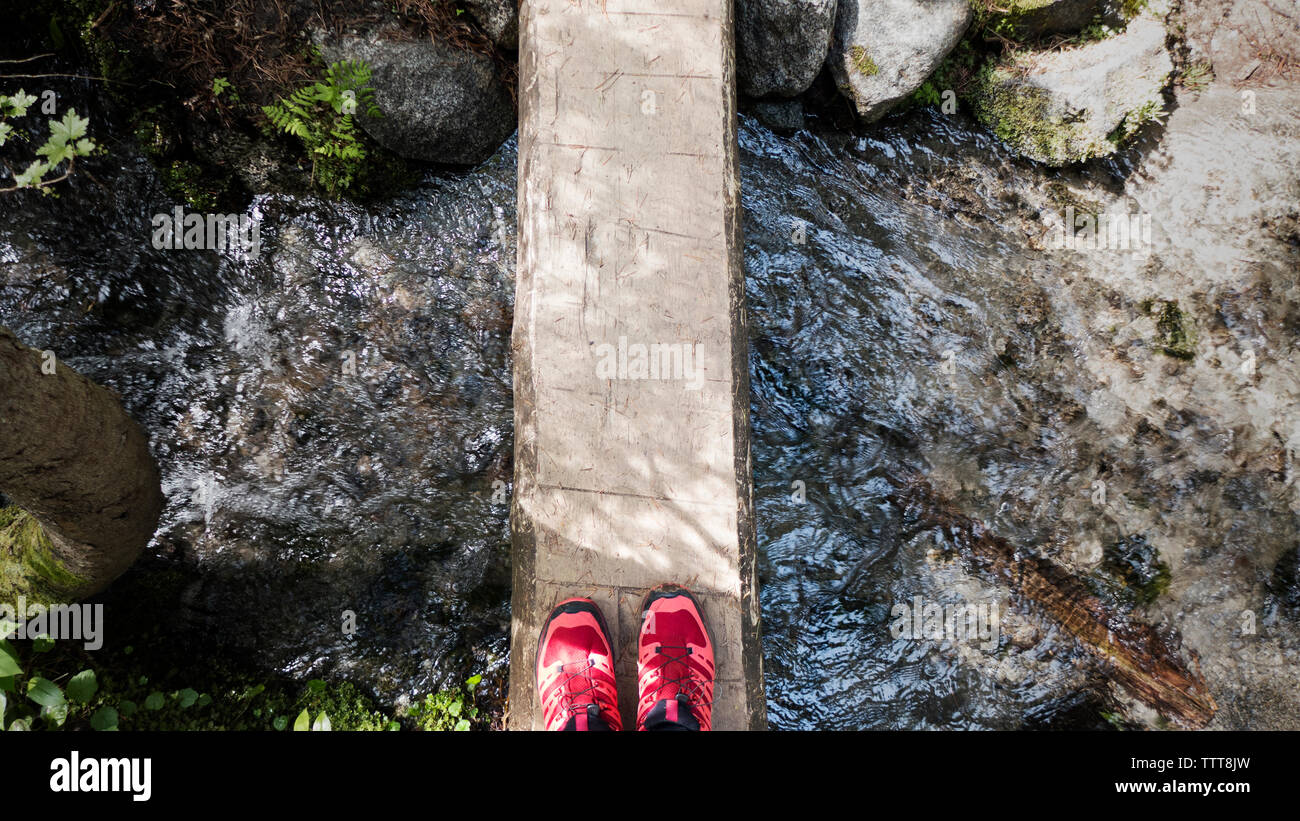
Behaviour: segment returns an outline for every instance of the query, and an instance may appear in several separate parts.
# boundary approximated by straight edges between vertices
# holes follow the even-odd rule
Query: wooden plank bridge
[[[518,223],[519,243],[513,335],[516,439],[512,515],[514,581],[509,725],[513,730],[542,727],[533,670],[539,626],[556,602],[575,595],[598,602],[614,635],[624,726],[633,727],[639,606],[646,591],[660,582],[683,583],[698,596],[713,634],[718,666],[714,710],[715,729],[765,728],[749,448],[749,401],[731,1],[718,0],[525,0],[521,8]]]

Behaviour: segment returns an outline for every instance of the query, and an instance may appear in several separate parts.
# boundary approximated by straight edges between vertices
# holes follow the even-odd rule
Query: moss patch
[[[226,189],[209,178],[198,164],[182,160],[176,160],[169,163],[159,165],[160,178],[168,194],[175,198],[182,199],[194,209],[202,211],[212,211],[218,209],[219,199]]]
[[[975,13],[975,28],[982,33],[989,32],[996,37],[1018,42],[1027,36],[1026,15],[1050,5],[1055,0],[1012,0],[1008,3],[998,3],[991,0],[971,0],[971,5]]]
[[[1120,10],[1124,20],[1127,22],[1138,16],[1149,4],[1149,0],[1121,0],[1120,5]]]
[[[1162,352],[1169,356],[1184,360],[1194,359],[1197,336],[1195,324],[1180,308],[1177,301],[1167,300],[1145,302],[1143,306],[1145,312],[1155,316],[1158,335],[1157,345]]]
[[[1172,575],[1168,564],[1162,560],[1157,549],[1141,535],[1131,535],[1104,547],[1101,564],[1083,577],[1084,585],[1108,606],[1130,611],[1140,605],[1149,605],[1167,591],[1171,583]],[[1134,497],[1125,493],[1125,499],[1133,503]]]
[[[1104,552],[1102,568],[1122,582],[1132,601],[1141,604],[1149,604],[1168,589],[1171,579],[1169,566],[1159,558],[1158,550],[1151,546],[1143,536],[1131,536],[1108,547]]]
[[[1083,124],[1069,121],[1051,112],[1051,96],[1043,89],[1016,81],[1015,58],[1003,64],[988,63],[980,72],[969,98],[976,116],[1006,144],[1031,158],[1053,165],[1063,165],[1110,152],[1114,146],[1107,144],[1098,145]]]
[[[85,584],[84,580],[67,570],[53,554],[50,540],[38,522],[25,511],[15,506],[0,507],[0,601],[12,603],[21,595],[30,603],[52,604],[76,601]]]
[[[864,76],[873,76],[878,74],[880,70],[878,66],[865,49],[859,45],[854,45],[850,50],[850,61],[852,66],[856,71]]]

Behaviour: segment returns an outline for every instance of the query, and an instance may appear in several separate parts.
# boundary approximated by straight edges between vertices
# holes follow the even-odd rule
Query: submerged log
[[[940,496],[926,480],[918,478],[906,482],[890,500],[920,525],[940,528],[970,571],[1006,581],[1015,593],[1038,606],[1073,635],[1111,671],[1115,680],[1146,704],[1183,728],[1198,729],[1209,723],[1217,708],[1193,654],[1191,664],[1185,663],[1179,651],[1180,639],[1170,631],[1162,631],[1110,609],[1064,568],[1048,559],[1024,552],[988,530],[983,523],[956,510],[952,503]]]

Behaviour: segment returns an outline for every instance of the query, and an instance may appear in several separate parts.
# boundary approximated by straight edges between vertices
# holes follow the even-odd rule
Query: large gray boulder
[[[475,21],[492,40],[497,45],[509,50],[518,50],[518,9],[515,0],[464,0],[464,4]]]
[[[960,40],[972,21],[973,13],[968,0],[839,0],[836,25],[828,62],[838,87],[853,103],[860,117],[868,121],[876,120],[919,87]]]
[[[794,97],[809,88],[826,60],[835,20],[836,0],[735,0],[735,27],[738,83],[742,93],[754,97]]]
[[[403,157],[424,161],[455,164],[474,164],[489,158],[516,128],[516,113],[511,94],[491,57],[432,40],[406,41],[386,40],[373,35],[367,38],[347,37],[322,44],[322,53],[328,61],[362,59],[371,67],[375,101],[383,114],[382,119],[358,115],[355,120],[381,145]]]
[[[1166,32],[1162,21],[1146,13],[1134,19],[1123,33],[1100,41],[1058,51],[1022,52],[984,70],[970,100],[976,116],[1014,151],[1048,165],[1060,166],[1108,154],[1143,124],[1159,117],[1163,108],[1162,92],[1174,67],[1165,46]]]

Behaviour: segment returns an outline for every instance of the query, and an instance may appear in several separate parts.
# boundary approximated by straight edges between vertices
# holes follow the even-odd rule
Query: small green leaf
[[[90,720],[90,724],[93,729],[99,731],[113,731],[118,729],[118,722],[119,718],[118,711],[110,706],[104,706],[95,711]]]
[[[47,724],[54,727],[62,727],[66,721],[68,713],[68,705],[65,701],[58,704],[42,707],[41,712],[41,717],[46,720]]]
[[[21,88],[17,93],[7,98],[7,101],[11,116],[18,117],[24,116],[31,105],[36,102],[37,98],[35,96],[26,94]]]
[[[323,692],[326,688],[326,682],[320,679],[313,679],[307,682],[308,690],[312,692]]]
[[[272,725],[276,731],[283,731],[288,725],[288,716],[278,716],[273,720]]]
[[[30,731],[31,727],[30,720],[25,718],[16,719],[7,727],[8,731]]]
[[[330,720],[327,714],[322,712],[317,718],[312,727],[312,731],[331,731],[332,728]]]
[[[59,165],[62,162],[75,156],[76,152],[75,147],[66,143],[50,140],[36,150],[38,154],[47,158],[47,162],[51,167]]]
[[[473,691],[482,680],[482,674],[477,674],[467,679],[466,684],[469,690]]]
[[[199,699],[199,694],[191,688],[183,688],[178,695],[179,701],[181,709],[187,709],[192,706]]]
[[[20,188],[31,187],[37,184],[50,169],[49,163],[38,160],[32,162],[23,172],[15,176],[15,184]],[[33,649],[37,652],[44,652],[53,646],[53,640],[37,638],[33,643]]]
[[[128,717],[134,714],[138,708],[134,701],[128,700],[124,700],[118,705],[118,709],[122,717]]]
[[[123,655],[131,655],[134,651],[134,647],[131,645],[127,645],[123,650]]]
[[[67,685],[67,697],[73,701],[82,704],[88,704],[98,690],[98,684],[95,672],[88,668],[77,674],[70,679]]]
[[[311,719],[308,712],[305,708],[295,720],[293,728],[294,731],[306,731],[310,730],[311,724]]]
[[[453,730],[458,732],[465,731],[470,731],[470,723],[467,719],[462,719],[457,722]]]
[[[74,109],[68,109],[62,121],[50,121],[51,138],[63,143],[71,142],[85,136],[89,123],[87,118],[78,117]]]
[[[463,703],[459,698],[451,702],[446,712],[453,717],[457,717],[461,715]]]
[[[43,707],[49,707],[65,703],[66,699],[61,689],[53,682],[41,677],[36,677],[29,680],[27,688],[27,695],[30,700]]]
[[[146,709],[153,711],[160,710],[164,705],[164,696],[162,692],[154,691],[145,699],[144,705]]]
[[[199,695],[197,702],[198,706],[203,707],[209,706],[212,702],[212,699],[210,695],[206,693],[202,693],[204,694]]]
[[[23,672],[17,657],[16,652],[7,641],[0,640],[0,677],[7,677],[19,675]]]

